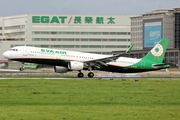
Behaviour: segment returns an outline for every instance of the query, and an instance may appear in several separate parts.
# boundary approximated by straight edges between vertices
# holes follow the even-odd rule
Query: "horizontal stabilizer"
[[[162,64],[153,64],[153,67],[160,67],[165,65],[169,65],[164,63]]]

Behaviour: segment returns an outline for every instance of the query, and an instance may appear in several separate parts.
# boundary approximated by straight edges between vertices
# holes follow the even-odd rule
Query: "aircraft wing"
[[[87,66],[91,66],[92,67],[93,66],[99,68],[101,64],[102,65],[108,66],[106,64],[106,63],[111,62],[113,62],[120,57],[125,54],[129,53],[132,49],[134,45],[131,45],[127,51],[123,53],[119,54],[116,54],[112,56],[103,58],[97,59],[86,61],[84,61],[85,65]]]

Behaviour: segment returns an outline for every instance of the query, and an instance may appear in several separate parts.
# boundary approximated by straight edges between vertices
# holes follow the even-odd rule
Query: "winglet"
[[[134,45],[133,43],[126,52],[127,53],[131,52],[132,49]]]

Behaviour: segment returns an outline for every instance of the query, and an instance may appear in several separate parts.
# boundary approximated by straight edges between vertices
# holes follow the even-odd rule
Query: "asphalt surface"
[[[71,78],[67,77],[0,77],[0,79],[93,79],[94,78],[98,79],[102,80],[100,79],[104,80],[104,79],[108,80],[123,79],[121,80],[132,79],[137,79],[135,80],[142,79],[154,79],[165,80],[169,79],[180,80],[180,76],[179,78],[175,77],[95,77],[91,78],[85,77],[81,78],[75,77],[69,77]]]
[[[95,73],[95,76],[92,78],[101,79],[113,80],[116,79],[123,79],[121,80],[130,79],[161,79],[161,80],[164,79],[164,80],[169,79],[173,79],[180,80],[180,72],[178,71],[172,72],[174,71],[168,72],[159,72],[155,71],[157,72],[148,72],[141,74],[129,74],[113,73],[109,73],[105,72],[105,74],[103,73]],[[56,73],[50,72],[36,72],[24,71],[14,70],[0,69],[0,75],[32,75],[32,77],[0,77],[0,79],[91,79],[86,76],[82,78],[74,77],[62,77],[63,74]],[[61,75],[61,77],[47,77],[49,75]],[[36,77],[36,75],[46,75],[46,77],[40,77]],[[161,76],[159,77],[152,77],[154,76]]]

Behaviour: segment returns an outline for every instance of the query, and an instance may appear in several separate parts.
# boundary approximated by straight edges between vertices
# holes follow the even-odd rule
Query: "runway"
[[[180,72],[178,71],[172,71],[168,72],[160,71],[142,73],[132,74],[113,73],[109,73],[105,72],[95,73],[95,76],[93,78],[89,78],[86,76],[85,76],[82,78],[75,77],[77,73],[75,72],[71,74],[62,74],[50,72],[34,72],[27,71],[9,70],[1,69],[0,71],[0,75],[2,75],[2,77],[0,77],[0,79],[61,79],[59,80],[66,79],[98,79],[107,80],[124,79],[162,79],[166,80],[169,79],[173,79],[180,80]],[[69,76],[67,75],[75,76],[73,77],[63,77],[64,75]],[[27,74],[27,78],[26,76]],[[10,77],[11,76],[13,77]],[[19,77],[16,77],[17,76]]]
[[[118,80],[116,79],[121,80],[134,79],[138,80],[139,79],[155,79],[164,80],[171,79],[176,80],[180,80],[180,77],[95,77],[91,78],[85,77],[81,78],[75,77],[1,77],[0,79],[53,79],[51,80],[56,79],[56,80],[60,79],[58,80],[71,79],[77,79],[75,80],[82,79],[92,79],[107,80]]]

